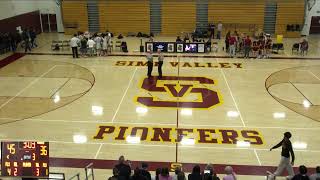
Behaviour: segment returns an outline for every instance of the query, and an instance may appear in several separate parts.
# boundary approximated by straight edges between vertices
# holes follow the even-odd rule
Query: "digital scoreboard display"
[[[44,178],[49,176],[49,142],[38,142],[27,141],[23,142],[1,142],[1,172],[2,176],[17,177],[44,177]]]

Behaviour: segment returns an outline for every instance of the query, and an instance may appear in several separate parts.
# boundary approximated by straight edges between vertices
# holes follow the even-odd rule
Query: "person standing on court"
[[[286,132],[285,131],[283,140],[279,142],[279,143],[270,149],[270,151],[277,148],[282,147],[281,155],[281,159],[276,171],[273,173],[267,172],[269,173],[268,180],[274,180],[276,176],[277,176],[281,175],[284,169],[287,169],[288,173],[289,176],[286,178],[291,179],[294,175],[293,167],[295,158],[294,152],[292,146],[292,144],[290,140],[291,136],[292,136],[290,132]],[[290,153],[291,155],[291,163],[290,160]]]
[[[78,48],[80,41],[80,40],[77,36],[75,33],[73,38],[71,38],[70,43],[71,49],[72,47],[73,58],[79,58],[78,55]]]
[[[217,39],[221,40],[219,39],[221,39],[222,30],[223,26],[220,20],[217,27]]]
[[[158,71],[159,77],[157,78],[161,79],[162,77],[162,68],[164,57],[164,56],[161,51],[161,49],[156,50],[158,51]]]
[[[147,60],[148,71],[147,76],[148,74],[148,78],[151,78],[153,67],[153,59],[152,50],[149,49],[147,52],[146,56]]]

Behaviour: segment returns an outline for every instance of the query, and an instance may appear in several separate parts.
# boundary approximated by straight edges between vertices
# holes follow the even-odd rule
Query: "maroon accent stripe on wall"
[[[50,157],[50,166],[53,167],[77,168],[85,168],[88,164],[93,163],[93,167],[96,169],[112,169],[116,165],[118,161],[114,160],[91,159],[82,159],[68,158],[64,158]],[[234,165],[230,164],[238,175],[247,175],[264,176],[267,174],[266,171],[274,172],[277,168],[273,166],[266,166],[244,165]],[[155,171],[157,168],[168,167],[170,168],[171,163],[175,162],[159,162],[143,161],[148,163],[150,171]],[[193,167],[196,165],[200,165],[201,169],[203,170],[206,164],[186,163],[182,163],[184,172],[191,172]],[[227,164],[215,164],[214,167],[218,174],[224,174],[224,169]],[[140,161],[131,161],[133,168],[142,166]],[[308,168],[308,173],[311,174],[315,172],[315,168]],[[298,172],[298,168],[296,166],[293,171]],[[287,175],[286,173],[282,175]]]
[[[20,53],[15,53],[1,60],[0,61],[0,68],[1,68],[15,61],[24,56],[24,54]]]

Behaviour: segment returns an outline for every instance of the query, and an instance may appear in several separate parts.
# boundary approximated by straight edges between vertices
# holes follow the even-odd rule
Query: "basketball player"
[[[158,74],[159,74],[158,78],[161,79],[162,77],[162,68],[164,57],[165,56],[161,53],[161,49],[159,49],[157,50],[158,54]]]
[[[282,147],[281,158],[281,159],[276,171],[274,173],[266,172],[269,174],[268,179],[269,180],[274,180],[276,176],[277,176],[281,175],[284,169],[286,168],[288,172],[289,176],[287,176],[287,179],[291,179],[294,175],[294,172],[292,167],[294,164],[295,157],[290,139],[292,135],[291,134],[290,132],[286,132],[285,134],[284,132],[284,136],[283,140],[269,150],[271,151],[277,148]],[[290,153],[291,155],[291,164],[290,161]]]
[[[151,76],[153,68],[153,56],[151,51],[153,51],[149,49],[147,52],[146,56],[148,68],[148,74],[147,72],[148,78],[149,78],[153,77]]]

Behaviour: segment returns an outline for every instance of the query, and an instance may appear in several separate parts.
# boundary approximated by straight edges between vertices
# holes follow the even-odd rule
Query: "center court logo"
[[[152,97],[137,97],[137,102],[149,107],[167,107],[190,108],[209,108],[214,106],[220,104],[222,100],[220,95],[217,92],[210,89],[207,86],[216,84],[214,80],[204,77],[189,77],[169,76],[165,76],[160,80],[156,78],[151,79],[145,78],[143,81],[141,88],[149,93],[148,94]],[[167,97],[167,99],[163,99],[163,97]],[[157,93],[157,96],[153,95]]]

